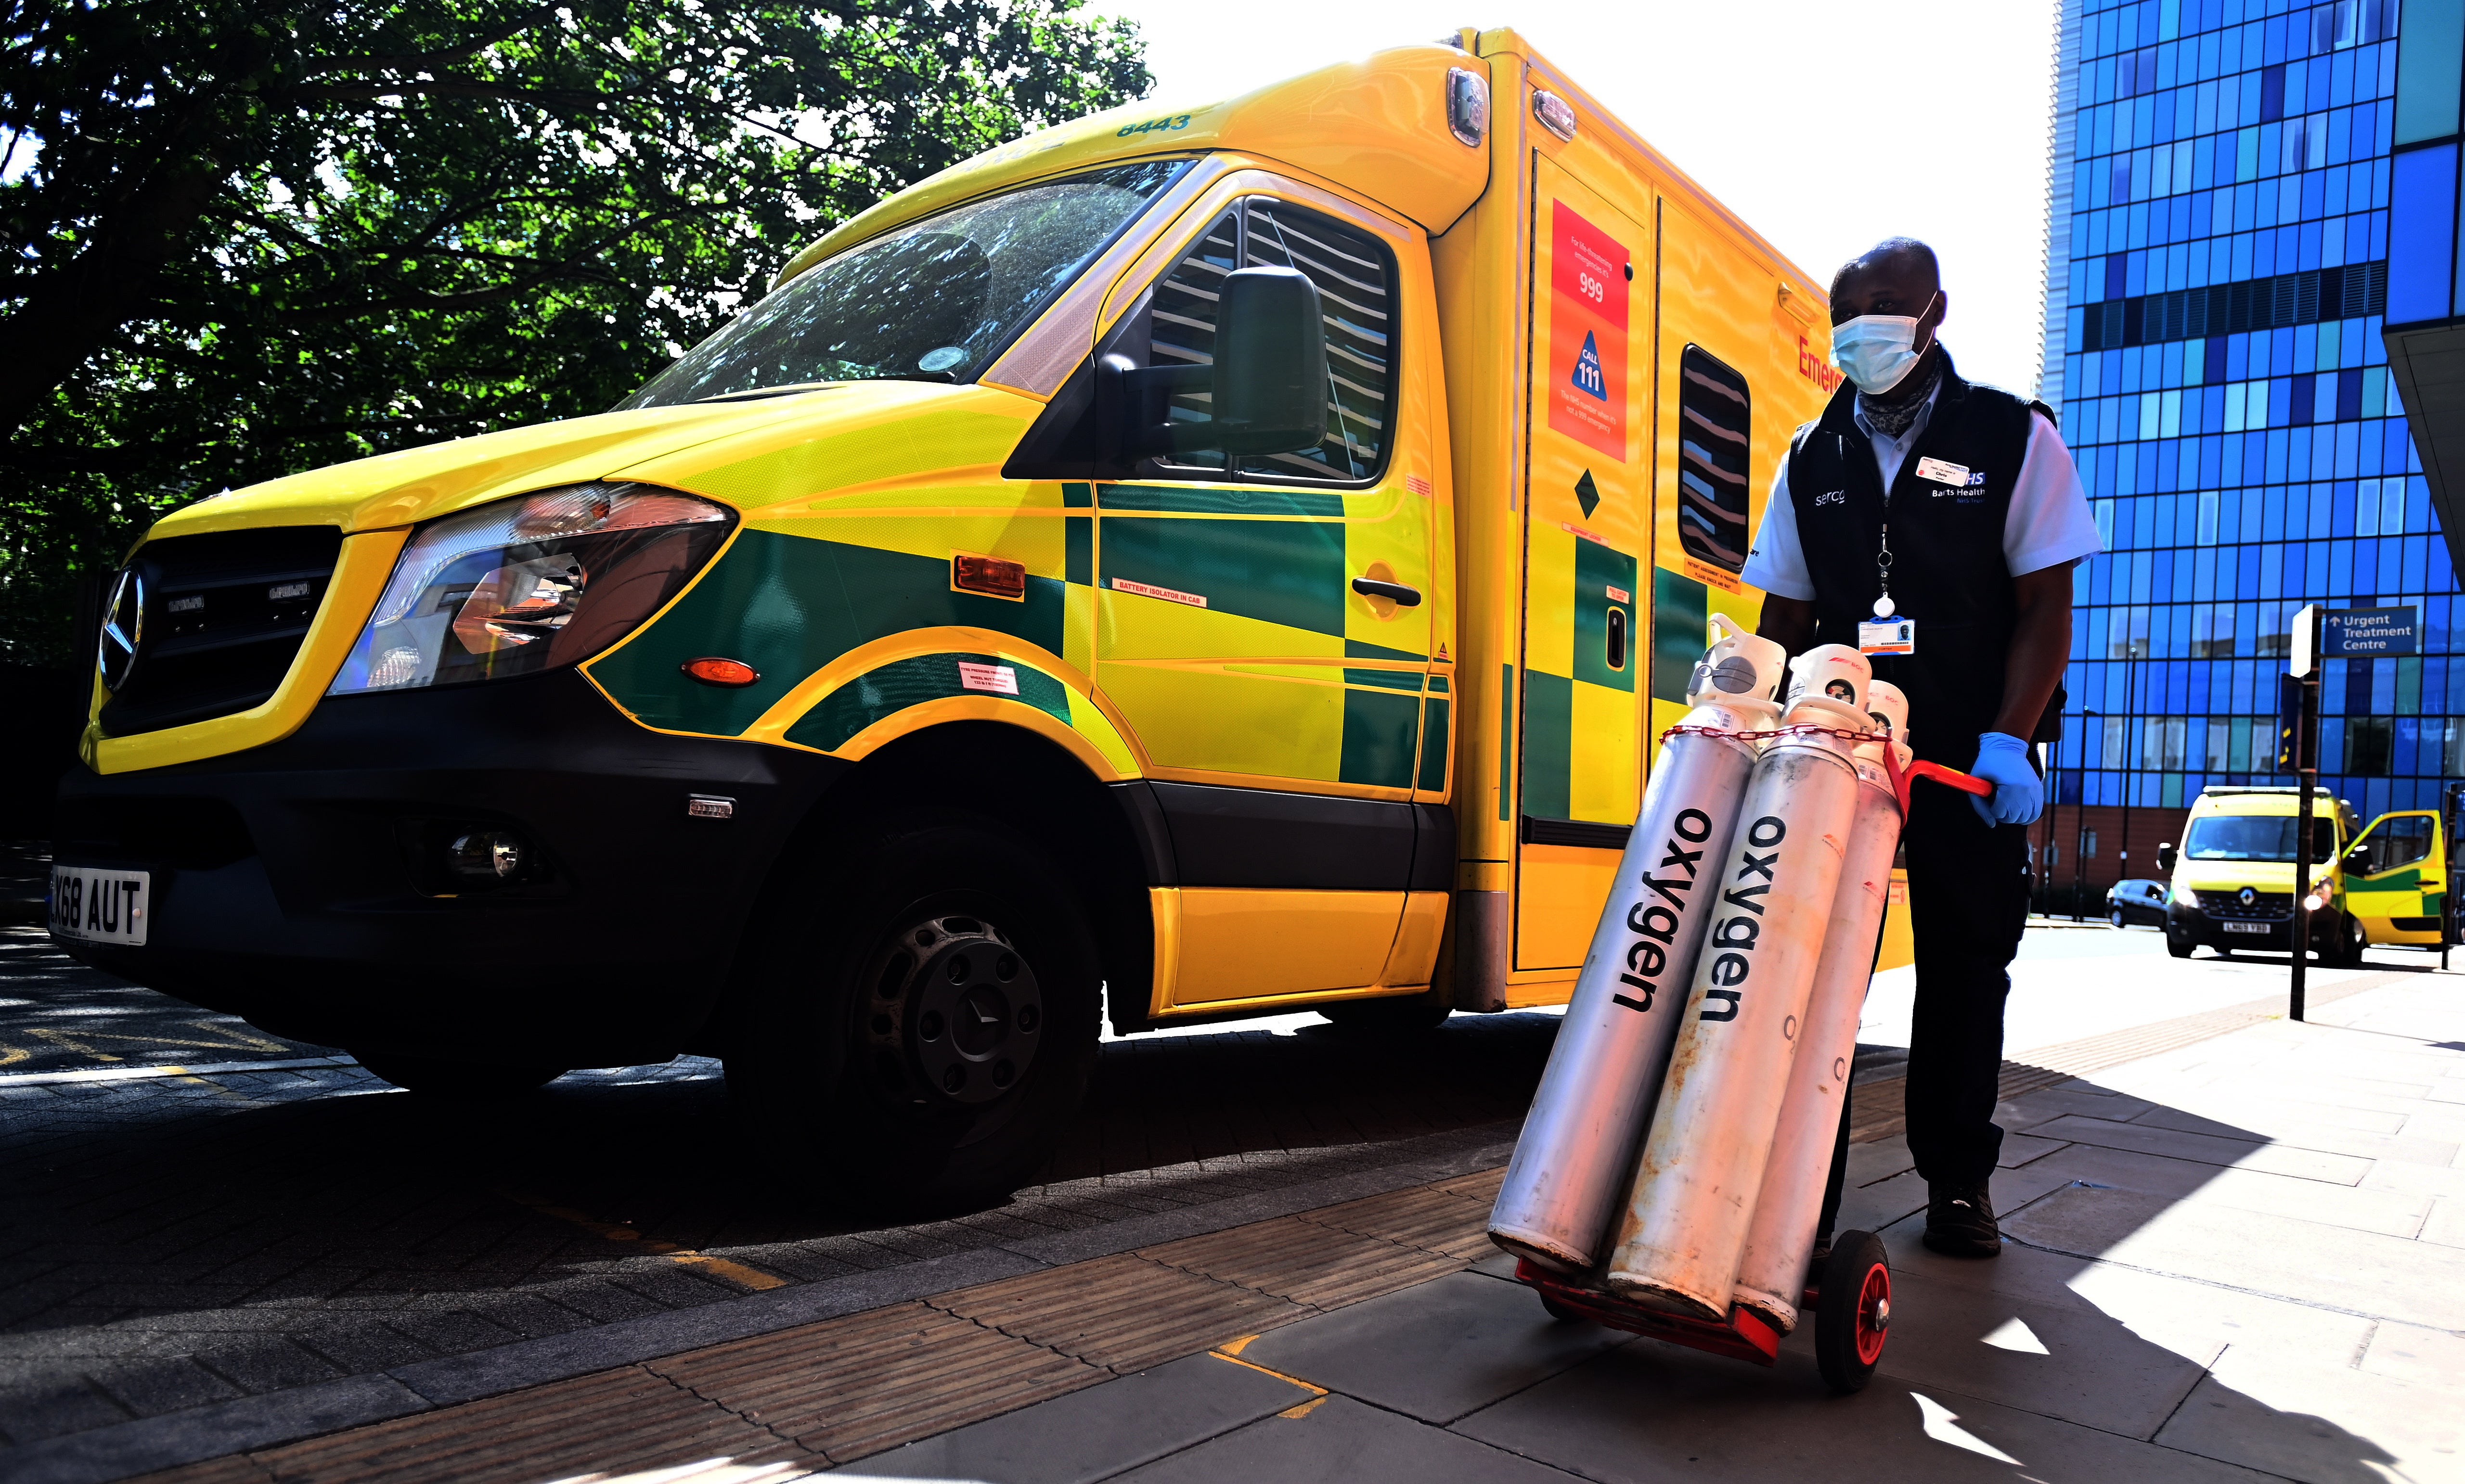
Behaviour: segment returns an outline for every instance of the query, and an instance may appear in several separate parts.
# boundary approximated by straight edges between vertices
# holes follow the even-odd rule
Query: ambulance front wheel
[[[1891,1281],[1888,1255],[1880,1238],[1867,1231],[1848,1231],[1838,1235],[1819,1278],[1820,1291],[1816,1308],[1814,1344],[1819,1370],[1827,1385],[1835,1393],[1848,1394],[1863,1389],[1872,1377],[1883,1350],[1891,1316]]]
[[[920,1214],[965,1209],[1000,1200],[1033,1175],[1078,1110],[1097,1055],[1101,958],[1068,873],[1009,827],[984,816],[939,810],[875,822],[825,842],[788,872],[769,899],[768,925],[748,946],[742,1000],[731,1018],[726,1068],[729,1090],[776,1175],[820,1205]]]

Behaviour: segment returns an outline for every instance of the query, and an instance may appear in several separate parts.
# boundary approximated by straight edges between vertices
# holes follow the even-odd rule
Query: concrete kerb
[[[1400,1145],[1413,1153],[1400,1162],[1216,1201],[739,1297],[255,1397],[241,1398],[0,1451],[0,1472],[13,1484],[100,1484],[524,1389],[1029,1273],[1322,1207],[1499,1166],[1510,1157],[1518,1125],[1502,1122],[1422,1137]]]

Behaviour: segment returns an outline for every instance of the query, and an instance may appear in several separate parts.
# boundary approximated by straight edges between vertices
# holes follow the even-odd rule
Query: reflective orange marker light
[[[984,556],[958,554],[952,558],[952,585],[956,589],[1007,598],[1024,598],[1026,575],[1023,564]]]
[[[740,687],[749,685],[759,679],[759,673],[750,665],[731,658],[705,656],[685,662],[680,668],[695,679],[706,684],[723,687]]]

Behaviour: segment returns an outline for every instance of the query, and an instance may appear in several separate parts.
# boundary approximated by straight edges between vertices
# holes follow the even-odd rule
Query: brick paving
[[[1363,1046],[1319,1029],[1277,1035],[1256,1030],[1106,1044],[1089,1108],[1039,1183],[994,1210],[916,1226],[868,1227],[746,1158],[713,1061],[575,1074],[523,1103],[472,1114],[428,1108],[346,1064],[112,1081],[0,1082],[0,1443],[11,1446],[503,1345],[1239,1197],[1381,1166],[1439,1134],[1496,1139],[1526,1105],[1556,1023],[1543,1015],[1460,1018],[1412,1048]],[[45,1011],[129,1061],[312,1057],[319,1053],[76,969],[28,929],[1,930],[0,1044],[56,1045],[21,1033]],[[183,1028],[189,1046],[145,1046]]]

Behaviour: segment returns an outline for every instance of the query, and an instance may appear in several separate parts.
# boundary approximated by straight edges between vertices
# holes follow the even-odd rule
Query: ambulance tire
[[[382,1080],[427,1100],[477,1102],[505,1100],[528,1095],[563,1074],[566,1069],[539,1066],[476,1064],[371,1052],[353,1055],[362,1068]]]
[[[1879,1362],[1889,1324],[1891,1281],[1888,1255],[1881,1238],[1870,1232],[1853,1230],[1838,1234],[1821,1274],[1815,1317],[1814,1348],[1821,1377],[1833,1392],[1845,1395],[1864,1389]]]
[[[2176,959],[2187,959],[2193,956],[2195,944],[2187,941],[2168,939],[2167,949],[2170,956]]]
[[[1443,1026],[1451,1015],[1450,1008],[1434,995],[1425,994],[1403,997],[1358,1000],[1316,1007],[1316,1010],[1341,1035],[1348,1039],[1379,1039],[1418,1036]]]
[[[873,1213],[923,1217],[996,1204],[1033,1176],[1078,1111],[1098,1054],[1101,956],[1067,872],[999,820],[951,810],[877,820],[825,842],[778,882],[772,926],[747,942],[743,1000],[734,1009],[725,1064],[729,1092],[768,1164],[823,1204]]]
[[[2358,919],[2348,915],[2340,915],[2337,930],[2337,941],[2333,962],[2341,966],[2357,967],[2364,963],[2367,941],[2365,933]]]

